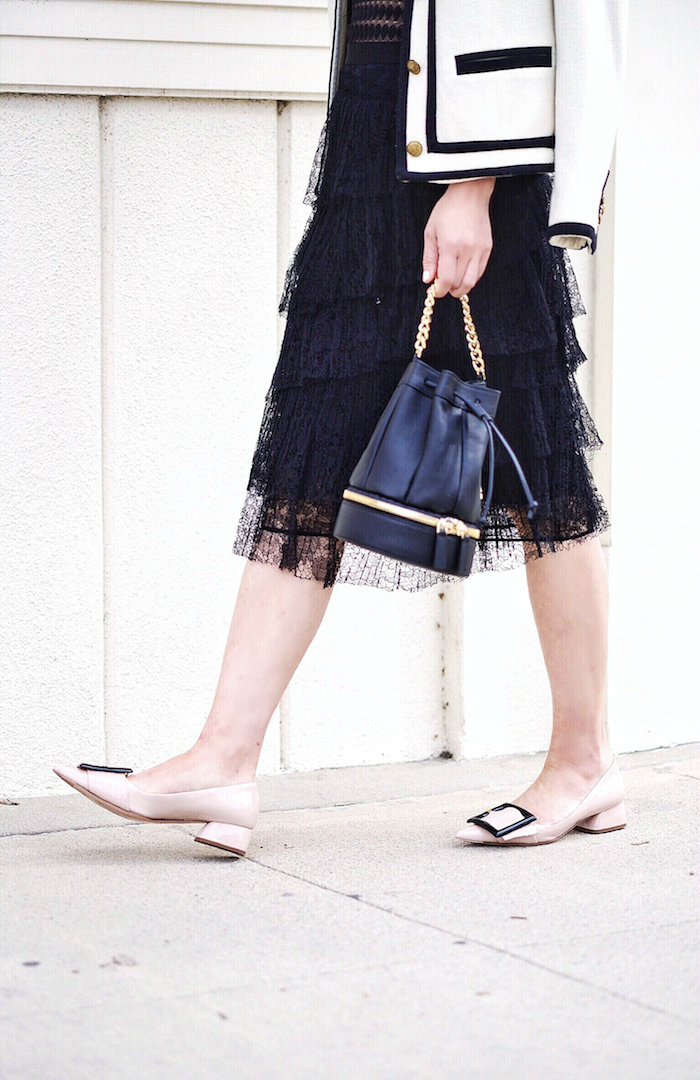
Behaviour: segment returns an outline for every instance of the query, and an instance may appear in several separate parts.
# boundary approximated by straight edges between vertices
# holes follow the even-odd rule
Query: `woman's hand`
[[[468,181],[451,183],[434,206],[424,230],[423,269],[423,282],[428,283],[435,280],[435,297],[443,297],[447,292],[456,297],[469,293],[484,273],[493,247],[493,242],[489,210],[489,204],[495,185],[495,177],[486,177]]]

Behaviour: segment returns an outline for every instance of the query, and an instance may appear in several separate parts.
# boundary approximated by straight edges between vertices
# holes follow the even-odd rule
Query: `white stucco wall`
[[[45,764],[68,746],[84,745],[86,754],[104,754],[103,699],[101,442],[99,129],[96,102],[86,98],[5,96],[0,101],[3,189],[0,201],[0,340],[2,344],[0,403],[0,502],[2,549],[0,564],[0,698],[3,777],[0,792],[49,790]]]
[[[695,476],[698,466],[696,401],[700,392],[700,376],[696,357],[697,259],[700,231],[696,209],[700,156],[698,129],[700,94],[700,7],[676,0],[662,7],[648,2],[632,4],[630,62],[625,113],[618,141],[614,220],[613,333],[613,503],[614,522],[611,558],[613,610],[609,707],[622,744],[656,745],[699,738],[698,656],[700,596],[700,511],[695,493]]]
[[[110,331],[103,355],[105,426],[104,473],[105,498],[106,692],[107,752],[116,761],[159,757],[191,735],[193,721],[207,716],[206,686],[215,680],[232,580],[230,548],[234,506],[244,485],[241,467],[255,428],[253,407],[275,353],[276,237],[268,218],[276,200],[275,160],[277,112],[275,102],[133,98],[107,100],[102,107],[104,240],[104,320]]]
[[[60,791],[52,763],[103,759],[142,768],[191,745],[209,709],[243,562],[230,553],[260,419],[284,326],[276,310],[285,267],[310,210],[302,201],[325,110],[328,32],[326,4],[284,5],[293,54],[285,70],[274,66],[274,6],[113,0],[51,4],[52,22],[36,22],[43,4],[10,2],[2,9],[13,61],[0,102],[3,153],[2,228],[2,537],[0,793],[18,795]],[[691,276],[660,269],[684,258],[694,158],[674,178],[674,198],[669,200],[667,156],[688,125],[688,88],[698,83],[688,42],[698,26],[698,12],[675,0],[679,40],[663,39],[646,0],[634,8],[628,104],[618,149],[614,193],[597,256],[573,256],[590,316],[578,326],[590,358],[581,379],[607,447],[595,471],[614,513],[610,560],[614,602],[610,721],[619,750],[693,739],[696,691],[688,644],[698,529],[691,505],[671,559],[661,547],[670,522],[655,509],[660,492],[676,506],[693,451],[689,393],[659,415],[659,386],[690,375],[681,367]],[[549,696],[521,570],[413,595],[346,586],[336,588],[328,613],[273,719],[263,753],[262,771],[424,758],[444,750],[471,756],[543,749],[549,731]],[[198,50],[218,31],[217,62],[207,66],[190,47],[199,27]],[[661,335],[676,363],[663,382],[656,373]],[[647,89],[650,62],[680,73]],[[102,45],[112,34],[122,42],[123,65]],[[662,332],[646,333],[653,295]],[[653,521],[651,537],[640,530],[640,518]],[[221,47],[239,60],[222,64]]]

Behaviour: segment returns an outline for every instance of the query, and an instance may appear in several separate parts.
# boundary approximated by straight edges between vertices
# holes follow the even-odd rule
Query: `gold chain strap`
[[[485,380],[486,376],[485,363],[470,308],[468,294],[464,293],[460,298],[463,312],[464,327],[473,368],[478,378]],[[435,302],[435,285],[433,281],[428,288],[414,346],[415,353],[420,357],[427,344]]]

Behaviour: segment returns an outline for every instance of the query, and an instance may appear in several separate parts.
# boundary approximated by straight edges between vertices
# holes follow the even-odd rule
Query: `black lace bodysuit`
[[[400,42],[403,17],[404,0],[349,0],[347,35],[347,41],[366,42],[391,41]]]

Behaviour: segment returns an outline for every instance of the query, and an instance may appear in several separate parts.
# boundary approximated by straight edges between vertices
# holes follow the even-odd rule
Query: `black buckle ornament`
[[[128,774],[133,772],[132,768],[118,767],[110,767],[102,765],[97,765],[85,763],[80,763],[77,767],[86,770],[92,770],[124,774]]]
[[[473,823],[483,828],[496,837],[504,836],[526,825],[536,821],[536,817],[525,809],[515,804],[509,803],[503,803],[484,812],[469,818],[468,822]],[[506,809],[512,807],[523,815],[522,819],[498,829],[483,819],[490,813]]]

